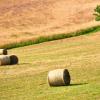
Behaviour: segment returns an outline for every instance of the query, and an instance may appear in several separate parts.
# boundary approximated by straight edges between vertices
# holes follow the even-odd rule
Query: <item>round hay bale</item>
[[[10,55],[10,63],[11,65],[18,64],[18,57],[15,55]]]
[[[8,55],[0,55],[0,65],[9,65],[10,63],[10,59]]]
[[[7,55],[8,54],[7,49],[0,49],[0,55]]]
[[[50,86],[66,86],[70,84],[70,80],[71,80],[69,72],[67,69],[55,69],[57,70],[50,71],[48,74],[48,82]]]

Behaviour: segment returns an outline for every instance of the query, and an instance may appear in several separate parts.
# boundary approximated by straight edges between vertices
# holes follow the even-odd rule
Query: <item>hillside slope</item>
[[[16,54],[19,58],[19,63],[18,65],[6,66],[1,66],[0,69],[0,100],[66,100],[67,97],[67,100],[99,100],[100,98],[100,33],[96,33],[94,34],[86,35],[77,37],[49,42],[18,48],[9,50],[9,54]],[[69,71],[71,75],[71,85],[67,87],[64,86],[60,87],[49,87],[48,83],[47,82],[47,77],[48,71],[58,68],[67,68]]]
[[[60,33],[73,31],[78,29],[87,27],[88,26],[95,25],[96,23],[94,20],[93,11],[96,6],[96,5],[100,3],[100,0],[22,0],[0,0],[0,38],[1,42],[0,45],[1,45],[12,42],[16,42],[33,38],[37,37],[41,35],[49,35],[56,34]]]

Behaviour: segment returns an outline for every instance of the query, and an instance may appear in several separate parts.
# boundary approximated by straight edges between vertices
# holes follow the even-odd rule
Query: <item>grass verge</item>
[[[82,35],[96,32],[100,31],[100,25],[96,26],[95,26],[85,29],[79,30],[75,32],[68,33],[66,34],[67,33],[58,34],[50,36],[42,36],[36,39],[32,40],[33,39],[25,41],[24,41],[17,43],[13,43],[4,45],[0,47],[1,48],[11,49],[14,48],[26,46],[34,44],[36,44],[49,41],[57,40],[67,38],[78,36]]]

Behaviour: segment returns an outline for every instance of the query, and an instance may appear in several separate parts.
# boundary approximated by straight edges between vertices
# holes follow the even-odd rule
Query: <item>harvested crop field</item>
[[[49,42],[38,44],[36,45],[23,47],[9,50],[10,55],[11,54],[15,53],[19,57],[20,61],[18,65],[6,66],[1,66],[0,69],[0,100],[55,100],[84,100],[99,100],[100,98],[100,32],[99,32],[97,33],[96,33],[80,36],[67,39],[60,40]],[[53,70],[58,68],[67,68],[69,71],[71,75],[71,85],[67,87],[64,86],[60,87],[49,87],[48,83],[47,82],[47,75],[50,70]]]
[[[66,33],[77,30],[78,29],[86,28],[95,25],[99,24],[98,23],[94,21],[94,15],[93,17],[94,9],[97,5],[98,4],[100,4],[100,0],[45,0],[22,0],[0,0],[0,42],[0,46],[3,45],[10,43],[23,41],[36,38],[40,36],[45,36],[49,35],[62,33]]]

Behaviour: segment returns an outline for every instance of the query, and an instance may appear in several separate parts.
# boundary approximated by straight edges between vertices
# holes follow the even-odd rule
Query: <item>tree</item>
[[[100,5],[96,5],[98,6],[93,10],[95,11],[94,16],[95,14],[95,19],[96,21],[100,21]]]

